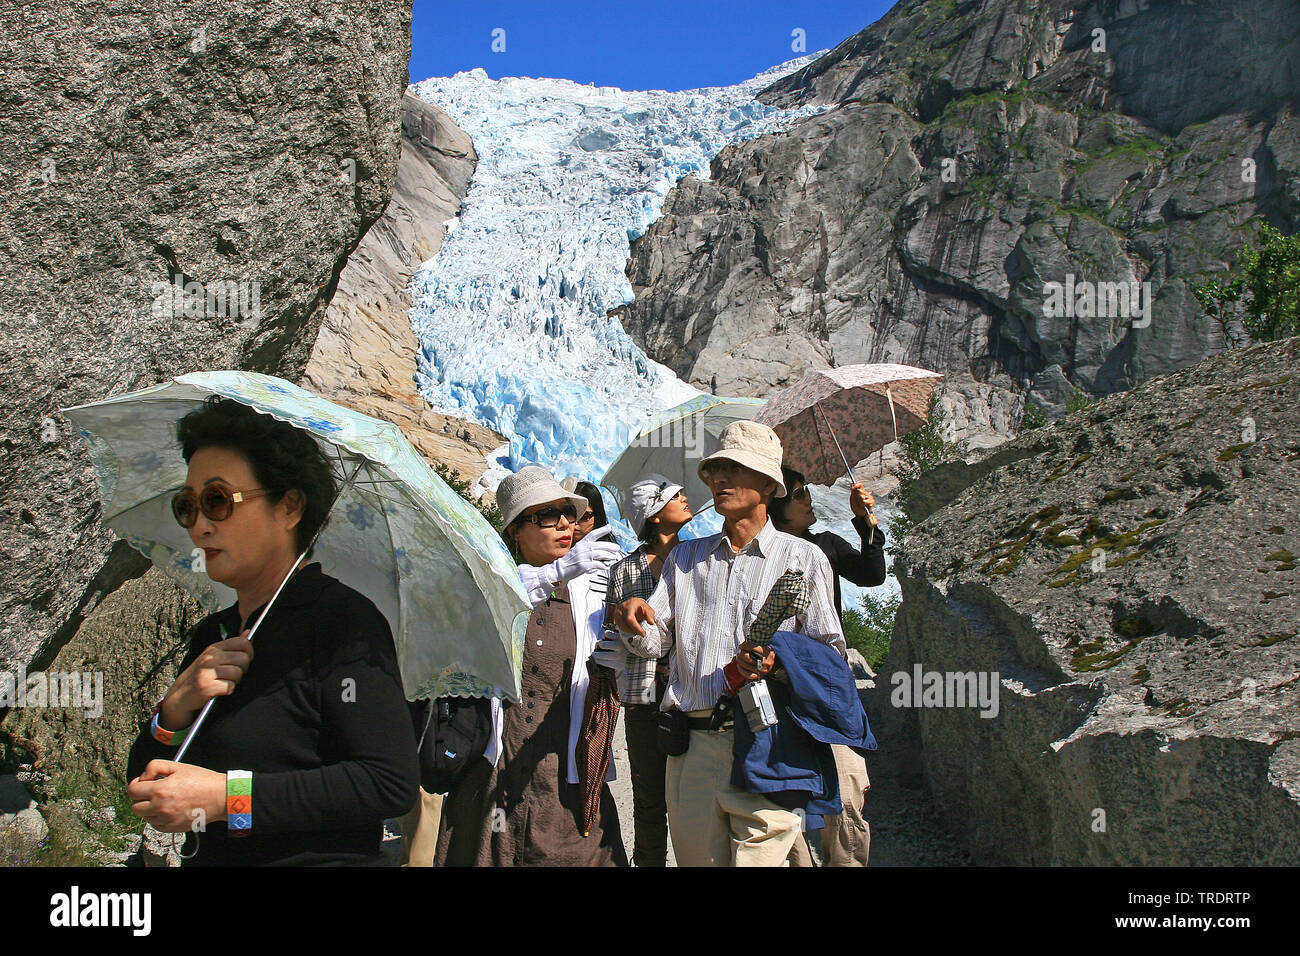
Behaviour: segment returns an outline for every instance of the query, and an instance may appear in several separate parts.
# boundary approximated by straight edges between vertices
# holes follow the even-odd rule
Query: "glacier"
[[[667,368],[649,359],[608,312],[634,299],[625,269],[631,245],[659,215],[667,193],[682,176],[708,173],[710,162],[725,146],[775,131],[824,107],[778,110],[754,99],[755,92],[823,55],[823,51],[782,63],[738,85],[682,91],[630,91],[551,78],[489,77],[482,68],[412,84],[408,92],[441,108],[472,138],[479,160],[458,217],[447,222],[443,246],[412,276],[410,317],[419,345],[416,380],[419,392],[434,409],[492,427],[508,440],[491,458],[479,488],[494,488],[502,477],[528,464],[595,482],[651,416],[700,394]],[[848,522],[847,494],[835,493],[821,522],[857,544]],[[711,533],[721,527],[716,515],[706,510],[684,535]],[[625,548],[632,544],[631,532],[619,521],[615,532]]]
[[[443,109],[472,139],[480,159],[461,211],[437,256],[418,269],[411,282],[411,321],[420,345],[416,380],[420,393],[435,409],[492,427],[509,439],[499,464],[510,471],[535,463],[561,474],[596,480],[651,415],[699,394],[668,369],[649,359],[607,312],[634,299],[624,271],[631,245],[658,216],[668,191],[682,176],[708,171],[710,161],[724,146],[770,132],[819,109],[779,110],[754,100],[755,92],[816,58],[817,54],[789,61],[738,85],[676,92],[634,91],[584,85],[562,79],[506,77],[492,81],[482,68],[412,84],[410,93]]]

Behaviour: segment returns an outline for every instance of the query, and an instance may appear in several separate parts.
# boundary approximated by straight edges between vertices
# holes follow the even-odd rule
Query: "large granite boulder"
[[[410,5],[390,0],[328,0],[311,6],[272,0],[260,3],[138,4],[128,9],[85,3],[7,6],[0,14],[0,148],[10,175],[0,203],[0,255],[5,281],[0,386],[6,411],[0,435],[0,669],[102,672],[103,713],[91,716],[78,709],[11,709],[0,736],[54,772],[120,776],[126,744],[171,674],[186,630],[199,608],[99,523],[100,504],[84,442],[56,410],[147,385],[186,371],[229,367],[301,378],[347,257],[389,201],[399,158],[401,102],[410,50]]]
[[[0,255],[5,258],[4,337],[0,344],[0,388],[6,410],[0,467],[0,668],[44,663],[101,597],[142,565],[120,547],[109,557],[113,535],[96,521],[100,506],[84,443],[56,410],[198,369],[237,367],[297,378],[306,364],[321,318],[348,254],[388,202],[399,152],[399,106],[410,48],[410,4],[329,0],[310,9],[284,0],[264,3],[143,4],[124,10],[86,2],[6,7],[0,37],[7,68],[0,80],[0,145],[13,175],[0,201]]]
[[[1190,286],[1227,268],[1260,219],[1293,233],[1300,225],[1300,132],[1294,79],[1300,72],[1300,6],[1281,0],[1253,4],[1028,0],[969,2],[903,0],[879,21],[758,95],[780,107],[821,104],[830,110],[792,123],[788,130],[725,148],[714,161],[708,179],[684,177],[664,201],[663,216],[635,244],[627,270],[637,301],[615,311],[638,343],[692,384],[724,394],[760,395],[798,379],[806,368],[862,362],[903,362],[945,373],[940,397],[961,438],[986,447],[1016,433],[1026,395],[1056,416],[1076,389],[1102,396],[1187,366],[1225,348],[1222,333],[1195,302]],[[1058,315],[1047,284],[1077,281],[1116,298]],[[1118,283],[1139,283],[1139,309],[1119,298]]]
[[[1028,431],[975,464],[953,463],[922,478],[913,499],[920,522],[906,539],[894,567],[904,597],[871,707],[881,746],[909,756],[912,775],[924,778],[945,821],[979,863],[1172,865],[1293,864],[1300,860],[1300,616],[1300,534],[1294,505],[1300,490],[1300,337],[1227,353],[1091,405],[1050,425]],[[974,707],[965,678],[926,699],[929,672],[991,680],[996,696]]]

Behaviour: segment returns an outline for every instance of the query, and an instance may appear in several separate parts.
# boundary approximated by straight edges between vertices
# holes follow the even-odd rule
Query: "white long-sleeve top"
[[[576,747],[581,731],[584,704],[589,681],[586,662],[602,637],[604,613],[605,587],[597,584],[592,578],[606,579],[603,571],[580,574],[567,582],[568,598],[575,628],[575,657],[570,689],[570,716],[567,755],[568,783],[577,784]],[[534,608],[550,597],[550,587],[544,583],[541,568],[522,563],[519,568],[525,591]],[[492,736],[484,756],[495,766],[502,750],[503,713],[500,698],[493,697],[491,706]],[[606,781],[616,779],[614,761],[610,758]]]
[[[844,656],[847,649],[834,603],[832,571],[826,556],[815,544],[776,530],[770,520],[740,552],[734,552],[725,532],[679,543],[667,557],[659,583],[648,600],[656,623],[643,625],[647,635],[627,638],[632,651],[645,657],[662,657],[671,651],[669,684],[660,708],[693,711],[711,709],[728,688],[723,668],[734,658],[777,578],[787,570],[803,570],[809,585],[811,603],[806,611],[782,622],[779,629],[802,633],[835,647]]]

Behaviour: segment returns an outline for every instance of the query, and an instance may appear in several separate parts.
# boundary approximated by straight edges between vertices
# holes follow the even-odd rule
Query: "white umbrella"
[[[219,371],[182,375],[162,385],[65,410],[88,442],[103,501],[102,520],[211,612],[235,602],[235,592],[204,575],[187,532],[177,524],[170,510],[170,498],[185,482],[187,468],[175,439],[175,423],[213,394],[232,399],[310,433],[338,466],[342,487],[313,553],[325,572],[370,598],[391,624],[406,697],[499,695],[518,700],[523,636],[529,609],[516,566],[495,530],[472,505],[447,486],[394,425],[333,404],[287,381],[251,372]]]
[[[601,479],[601,484],[612,492],[621,506],[631,485],[647,473],[657,473],[682,486],[697,514],[701,505],[712,500],[712,493],[698,478],[696,471],[700,459],[720,449],[719,434],[732,421],[753,419],[766,403],[764,399],[702,395],[656,415],[631,442]]]

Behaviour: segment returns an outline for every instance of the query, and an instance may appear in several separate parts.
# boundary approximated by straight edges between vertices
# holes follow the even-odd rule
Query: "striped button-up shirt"
[[[809,585],[811,604],[806,611],[781,623],[780,629],[798,632],[833,646],[844,656],[846,647],[833,599],[831,569],[824,554],[815,544],[776,530],[770,520],[740,552],[733,551],[725,532],[679,543],[666,559],[661,579],[648,601],[655,615],[655,624],[643,624],[646,636],[629,638],[630,645],[641,656],[660,657],[670,653],[670,682],[661,708],[678,707],[684,711],[709,710],[728,689],[723,668],[734,658],[777,578],[787,570],[803,570]]]

